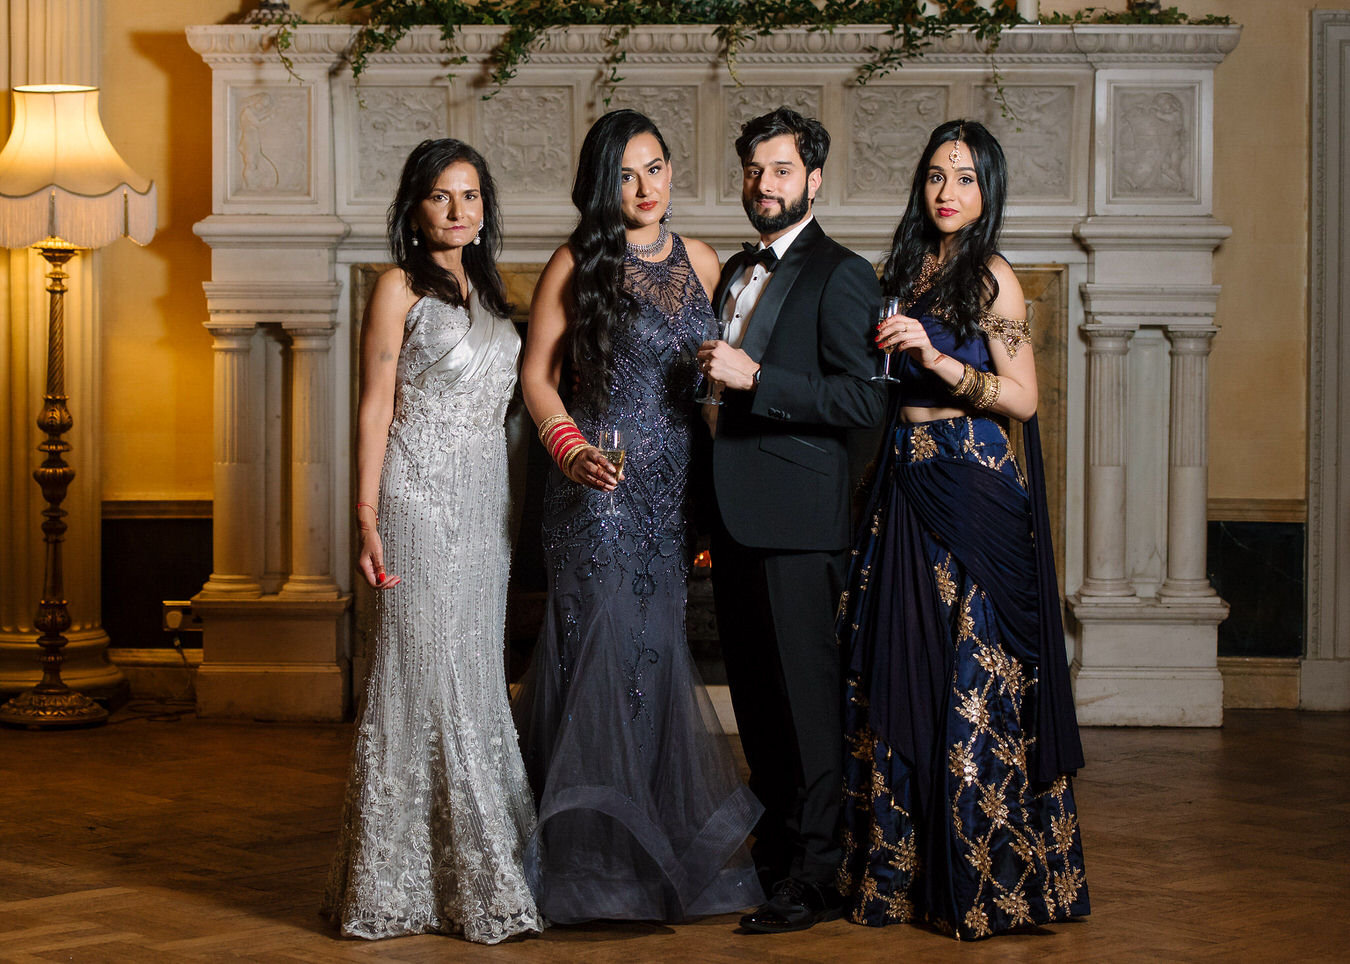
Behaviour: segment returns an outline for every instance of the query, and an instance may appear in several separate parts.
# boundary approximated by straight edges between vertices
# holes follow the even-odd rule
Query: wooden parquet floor
[[[1222,730],[1091,729],[1084,734],[1089,764],[1076,783],[1093,911],[1091,918],[965,945],[914,926],[872,930],[837,921],[803,934],[759,937],[735,934],[733,916],[680,925],[599,925],[550,929],[544,936],[485,949],[439,935],[372,943],[339,939],[315,913],[337,830],[350,726],[292,726],[147,719],[132,708],[103,729],[57,733],[0,731],[0,960],[16,962],[388,961],[393,962],[623,962],[669,961],[848,964],[877,961],[1350,961],[1350,715],[1264,711],[1229,712]]]

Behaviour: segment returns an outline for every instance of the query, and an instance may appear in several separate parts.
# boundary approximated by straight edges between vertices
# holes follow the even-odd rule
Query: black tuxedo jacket
[[[880,358],[873,339],[881,295],[874,270],[866,260],[826,236],[814,219],[791,244],[762,291],[740,347],[763,366],[758,387],[752,391],[724,390],[712,452],[712,479],[716,503],[728,534],[742,545],[779,550],[841,550],[850,544],[849,506],[850,482],[846,441],[848,430],[875,426],[884,411],[884,390],[867,379],[877,372]],[[731,282],[743,273],[749,255],[742,251],[726,263],[713,296],[713,308],[720,319]]]

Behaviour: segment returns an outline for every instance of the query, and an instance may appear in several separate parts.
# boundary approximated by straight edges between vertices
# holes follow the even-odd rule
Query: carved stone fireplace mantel
[[[1064,572],[1080,718],[1086,723],[1216,725],[1222,718],[1222,684],[1216,664],[1216,628],[1227,609],[1205,580],[1207,358],[1217,327],[1211,253],[1229,232],[1211,216],[1213,71],[1239,40],[1237,27],[1024,26],[1005,31],[993,63],[970,32],[957,32],[902,69],[860,88],[852,81],[885,27],[847,27],[829,33],[789,30],[751,40],[728,75],[711,28],[635,27],[619,87],[601,88],[606,53],[603,27],[551,32],[507,88],[483,87],[484,63],[504,28],[465,28],[448,55],[435,28],[414,29],[390,53],[373,55],[358,84],[342,61],[353,29],[335,26],[294,27],[286,69],[272,48],[275,27],[188,27],[188,41],[213,70],[213,208],[196,230],[213,251],[207,326],[215,333],[215,569],[199,598],[207,607],[201,710],[236,715],[336,718],[344,712],[350,529],[354,265],[386,261],[383,219],[405,155],[425,137],[452,135],[475,144],[491,164],[502,198],[507,263],[540,265],[575,224],[569,196],[577,150],[590,122],[608,107],[635,107],[656,119],[674,153],[676,228],[728,252],[748,236],[731,142],[744,119],[783,103],[822,119],[835,138],[815,212],[830,233],[873,260],[881,259],[904,204],[911,174],[930,129],[949,117],[979,118],[1000,137],[1011,167],[1010,203],[1003,244],[1015,267],[1054,278],[1065,326],[1057,372],[1047,373],[1062,414],[1060,480]]]

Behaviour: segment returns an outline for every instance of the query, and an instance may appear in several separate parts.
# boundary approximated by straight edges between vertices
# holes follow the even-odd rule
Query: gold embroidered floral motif
[[[914,838],[912,824],[910,829],[894,849],[897,857],[891,863],[900,870],[910,873],[916,872],[919,865],[916,843]]]
[[[874,768],[872,772],[872,789],[871,793],[873,801],[888,794],[888,787],[884,776],[879,769]],[[875,830],[878,835],[880,832],[880,827],[876,825]],[[874,842],[874,846],[880,841],[879,836]]]
[[[948,606],[953,605],[957,597],[957,590],[955,582],[949,568],[951,557],[950,552],[940,565],[934,567],[937,587],[941,601]]]
[[[972,586],[970,592],[964,601],[958,618],[957,635],[958,642],[968,639],[975,639],[974,632],[974,622],[971,610],[971,603],[978,589]]]
[[[1076,834],[1077,828],[1076,816],[1071,812],[1063,816],[1052,817],[1052,830],[1055,840],[1055,850],[1062,855],[1068,853],[1072,848]]]
[[[983,788],[979,805],[981,809],[995,827],[1003,827],[1007,825],[1009,816],[1009,809],[1002,795],[1000,788],[990,785]]]
[[[911,462],[921,462],[937,456],[937,444],[928,432],[927,426],[919,425],[912,430],[910,441]]]
[[[1054,874],[1054,890],[1056,899],[1062,908],[1067,912],[1077,897],[1084,883],[1084,877],[1082,869],[1076,865],[1068,864],[1063,871]]]
[[[977,871],[983,877],[987,878],[992,876],[992,856],[988,841],[975,841],[972,846],[970,852],[966,855],[968,861]]]
[[[992,934],[987,916],[981,907],[976,906],[970,908],[965,915],[963,923],[964,927],[976,938],[986,937]]]
[[[889,920],[898,923],[905,923],[913,918],[913,904],[907,892],[901,891],[890,895],[886,901],[886,913]]]
[[[1008,319],[985,308],[980,314],[978,324],[988,337],[1003,342],[1010,357],[1015,357],[1021,346],[1030,341],[1031,335],[1028,319]]]
[[[958,743],[952,746],[949,756],[949,769],[954,776],[968,784],[974,782],[976,775],[976,768],[968,750],[964,744]]]
[[[1024,775],[1026,768],[1026,746],[1022,740],[1000,740],[995,744],[994,751],[995,757],[1006,766],[1016,771],[1020,775]]]
[[[973,690],[965,693],[958,707],[958,713],[975,726],[978,735],[988,729],[989,722],[989,712],[983,694],[977,691]]]
[[[1006,895],[996,898],[995,903],[998,907],[1012,918],[1011,925],[1016,926],[1032,923],[1029,905],[1021,890],[1014,890]]]
[[[934,254],[925,254],[918,275],[915,280],[911,295],[911,303],[906,307],[907,311],[918,301],[921,296],[931,288],[939,272],[940,264]]]

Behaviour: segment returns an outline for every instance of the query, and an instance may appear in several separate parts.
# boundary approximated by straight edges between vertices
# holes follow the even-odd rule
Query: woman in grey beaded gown
[[[526,852],[526,870],[545,918],[562,923],[596,919],[678,920],[744,909],[763,898],[744,842],[763,808],[740,781],[726,740],[693,665],[685,634],[685,606],[691,547],[687,508],[697,347],[713,324],[708,294],[718,275],[717,255],[707,245],[670,234],[665,227],[671,181],[670,153],[650,119],[625,109],[598,119],[583,144],[572,198],[582,215],[577,228],[548,264],[535,291],[521,378],[527,404],[556,460],[546,487],[543,530],[549,592],[543,630],[515,707],[527,767],[539,807],[539,821]],[[625,450],[621,474],[596,446],[606,429],[620,429]]]
[[[322,911],[348,936],[373,939],[428,932],[454,933],[485,944],[543,928],[523,873],[523,847],[536,818],[509,710],[503,659],[505,601],[510,552],[504,415],[513,390],[519,346],[495,260],[501,237],[492,181],[481,155],[459,140],[424,141],[409,155],[389,217],[389,244],[398,266],[379,276],[362,329],[357,446],[357,524],[360,531],[359,568],[377,594],[369,626],[370,665],[352,755],[339,847],[330,874]]]

